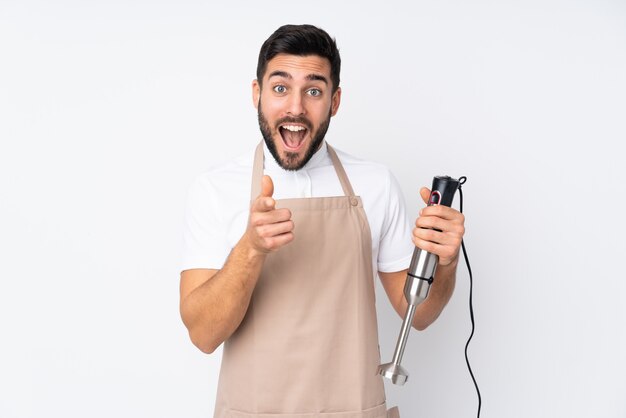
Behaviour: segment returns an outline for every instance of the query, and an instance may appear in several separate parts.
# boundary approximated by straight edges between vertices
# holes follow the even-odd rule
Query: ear
[[[252,80],[252,96],[253,104],[256,109],[258,109],[258,107],[260,96],[260,92],[261,90],[260,85],[257,79]]]
[[[338,110],[341,100],[341,89],[340,86],[334,94],[331,100],[331,116],[335,116]]]

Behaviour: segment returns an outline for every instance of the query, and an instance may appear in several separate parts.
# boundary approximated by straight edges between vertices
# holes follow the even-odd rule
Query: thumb
[[[266,175],[264,175],[262,179],[262,183],[261,196],[266,197],[272,197],[274,190],[273,182],[270,176]]]
[[[431,192],[428,188],[424,187],[423,186],[420,190],[420,195],[423,200],[425,204],[428,204]]]

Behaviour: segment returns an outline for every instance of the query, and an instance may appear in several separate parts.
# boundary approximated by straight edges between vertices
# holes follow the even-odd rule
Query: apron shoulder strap
[[[264,165],[263,141],[261,141],[256,148],[253,165],[250,202],[253,202],[256,197],[260,195],[261,191],[261,182],[264,170],[263,171]]]
[[[344,168],[339,159],[334,149],[328,144],[327,145],[328,152],[340,182],[345,195],[350,197],[354,196],[354,192],[351,185]]]

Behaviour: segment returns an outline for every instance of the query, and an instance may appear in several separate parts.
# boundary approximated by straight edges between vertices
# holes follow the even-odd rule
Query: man
[[[363,161],[331,148],[324,140],[331,117],[337,113],[341,99],[339,54],[334,40],[324,31],[309,25],[280,27],[262,46],[252,92],[264,141],[252,154],[212,169],[200,176],[190,190],[185,230],[184,257],[180,291],[182,318],[195,345],[208,354],[225,342],[214,417],[317,418],[382,418],[387,416],[382,378],[376,373],[380,360],[374,299],[374,277],[377,271],[391,304],[402,317],[406,309],[403,288],[414,245],[439,255],[439,266],[428,299],[418,307],[413,326],[422,330],[437,318],[453,292],[459,248],[464,231],[464,216],[454,209],[435,205],[422,209],[412,234],[398,185],[386,167]],[[425,202],[429,192],[425,187],[420,192]]]

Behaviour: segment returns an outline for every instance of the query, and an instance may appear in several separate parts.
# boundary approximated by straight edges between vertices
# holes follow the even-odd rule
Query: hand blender
[[[427,298],[434,276],[438,261],[438,256],[416,247],[414,251],[404,287],[404,294],[408,305],[396,346],[392,362],[380,365],[377,372],[395,384],[402,385],[408,380],[408,372],[400,365],[411,327],[416,308],[420,304]],[[438,205],[451,206],[456,191],[459,187],[459,181],[448,176],[435,176],[427,206]]]

